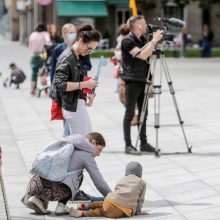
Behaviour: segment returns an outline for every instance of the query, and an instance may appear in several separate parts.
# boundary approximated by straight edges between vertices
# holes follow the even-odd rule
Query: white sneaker
[[[78,217],[76,218],[82,217],[82,211],[80,210],[74,209],[72,206],[69,211],[69,215],[72,217]]]
[[[28,204],[28,201],[31,196],[29,196],[26,194],[22,197],[21,201],[25,207],[26,206],[28,208],[33,209],[33,207]],[[49,208],[48,207],[48,202],[46,201],[44,201],[42,202],[45,209]]]
[[[64,204],[59,202],[57,206],[55,211],[55,215],[62,216],[60,215],[65,215],[69,214],[69,207]]]
[[[34,196],[33,196],[29,198],[27,203],[27,207],[32,208],[30,209],[34,209],[37,214],[46,215],[44,214],[48,214],[52,213],[50,211],[45,209],[43,203],[38,197]]]
[[[33,209],[33,207],[31,206],[29,206],[28,201],[30,197],[30,195],[29,197],[26,193],[22,198],[21,201],[25,207],[26,206],[28,208]]]

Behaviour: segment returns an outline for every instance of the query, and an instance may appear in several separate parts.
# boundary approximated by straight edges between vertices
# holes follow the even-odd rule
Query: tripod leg
[[[158,149],[159,143],[159,136],[160,120],[160,99],[161,89],[161,85],[154,85],[154,91],[155,89],[154,95],[155,93],[154,100],[154,127],[156,130],[156,139],[155,152],[155,156],[159,156],[159,147]]]
[[[184,128],[183,126],[184,122],[181,117],[177,103],[175,95],[175,91],[174,90],[173,85],[168,69],[168,67],[165,60],[165,57],[166,56],[162,55],[162,63],[164,71],[168,85],[170,93],[172,97],[175,108],[179,122],[180,125],[183,133],[184,138],[188,151],[188,153],[191,153],[192,146],[189,146],[185,132]]]

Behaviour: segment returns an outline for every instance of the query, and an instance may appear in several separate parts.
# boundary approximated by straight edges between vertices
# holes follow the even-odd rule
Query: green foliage
[[[106,57],[110,57],[114,56],[114,52],[113,51],[105,50],[98,50],[96,51],[91,54],[91,58],[98,58],[102,56]]]
[[[114,56],[114,52],[109,50],[102,50],[98,51],[98,50],[91,54],[91,58],[101,58],[99,57],[104,56],[106,58],[108,58]],[[201,50],[199,49],[195,50],[187,50],[186,55],[187,58],[200,58],[201,56]],[[175,57],[179,58],[180,56],[180,52],[178,51],[175,52],[171,51],[165,51],[164,53],[166,57]],[[220,57],[220,48],[214,48],[212,51],[212,57]]]
[[[201,50],[199,49],[195,50],[187,50],[186,53],[186,58],[201,58]],[[174,51],[165,51],[164,53],[166,57],[174,57],[179,58],[180,56],[180,52],[178,51],[172,52]],[[220,48],[217,48],[212,50],[212,54],[211,57],[220,57]]]

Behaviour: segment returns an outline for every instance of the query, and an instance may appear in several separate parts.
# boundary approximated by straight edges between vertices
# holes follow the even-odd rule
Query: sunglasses
[[[86,49],[87,53],[93,53],[91,52],[95,51],[96,48],[94,48],[90,47],[88,43],[86,45]]]

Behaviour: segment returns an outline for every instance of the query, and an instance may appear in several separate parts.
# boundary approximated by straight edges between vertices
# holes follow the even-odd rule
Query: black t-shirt
[[[141,48],[147,43],[147,40],[143,37],[140,38],[142,39],[138,39],[130,32],[122,41],[121,49],[122,51],[122,62],[123,74],[123,78],[125,81],[129,81],[146,82],[149,66],[148,62],[145,61],[138,58],[134,58],[129,52],[136,47]]]

